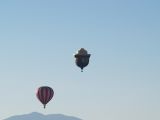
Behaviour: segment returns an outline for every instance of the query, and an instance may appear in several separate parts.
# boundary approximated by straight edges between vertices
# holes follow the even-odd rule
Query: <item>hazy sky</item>
[[[62,114],[75,116],[87,120],[160,120],[160,32],[160,0],[56,0],[4,0],[0,2],[0,92],[1,97],[0,102],[0,119],[8,117],[12,115],[23,114],[33,112],[38,112],[46,114],[62,113]],[[55,92],[53,100],[48,104],[45,110],[41,104],[37,99],[35,95],[37,87],[47,85],[53,88]],[[79,69],[75,64],[73,54],[82,47],[86,48],[91,55],[90,64],[85,68],[82,74]]]

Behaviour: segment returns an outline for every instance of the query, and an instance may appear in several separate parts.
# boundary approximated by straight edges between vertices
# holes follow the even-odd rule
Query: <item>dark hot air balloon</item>
[[[47,86],[41,86],[43,87],[39,87],[37,91],[36,95],[40,102],[43,104],[44,108],[45,108],[47,103],[53,98],[54,92],[52,88]]]
[[[75,61],[77,66],[81,68],[81,72],[83,72],[83,68],[87,66],[89,63],[89,59],[91,55],[86,52],[88,51],[83,48],[81,48],[78,52],[78,53],[74,55],[76,59],[76,61]]]

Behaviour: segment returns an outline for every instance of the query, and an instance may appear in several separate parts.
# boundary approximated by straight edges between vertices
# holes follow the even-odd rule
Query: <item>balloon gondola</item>
[[[43,104],[44,108],[45,108],[47,103],[53,98],[54,94],[54,92],[52,88],[47,86],[41,86],[43,87],[39,87],[37,91],[36,95],[39,101]]]
[[[87,66],[89,63],[89,59],[91,55],[92,54],[88,54],[87,50],[84,49],[84,48],[80,48],[82,49],[78,50],[78,53],[73,56],[76,58],[75,62],[77,66],[81,68],[81,72],[83,72],[83,68]]]

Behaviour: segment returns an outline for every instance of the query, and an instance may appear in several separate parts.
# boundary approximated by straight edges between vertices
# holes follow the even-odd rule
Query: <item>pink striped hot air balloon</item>
[[[44,108],[45,108],[47,103],[53,98],[54,92],[52,88],[47,86],[41,86],[43,87],[39,87],[37,91],[36,95],[40,102],[43,104]]]

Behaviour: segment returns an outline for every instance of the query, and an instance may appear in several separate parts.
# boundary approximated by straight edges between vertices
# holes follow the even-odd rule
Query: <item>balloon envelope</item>
[[[52,88],[47,86],[41,86],[43,87],[39,87],[37,91],[36,95],[39,100],[44,106],[45,109],[46,104],[53,98],[54,92]]]
[[[84,48],[80,48],[82,49],[78,50],[78,53],[74,55],[76,59],[75,61],[77,66],[81,68],[81,71],[83,71],[83,68],[87,66],[89,63],[89,59],[91,55],[89,54],[88,54],[87,50],[84,49]]]

